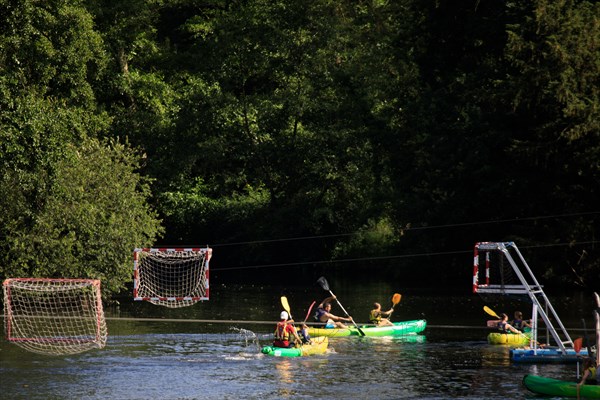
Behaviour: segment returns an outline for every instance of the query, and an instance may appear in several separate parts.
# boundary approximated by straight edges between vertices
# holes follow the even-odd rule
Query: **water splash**
[[[231,327],[230,330],[238,333],[240,340],[244,342],[244,347],[252,346],[260,350],[260,346],[258,338],[254,332],[243,328]]]

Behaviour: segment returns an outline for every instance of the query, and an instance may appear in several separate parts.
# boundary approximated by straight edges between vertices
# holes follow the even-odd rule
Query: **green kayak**
[[[532,392],[548,396],[567,397],[577,397],[577,383],[532,375],[525,375],[523,379],[523,385]],[[600,399],[600,385],[582,385],[580,388],[580,397],[583,398]]]
[[[363,325],[359,327],[366,336],[375,337],[413,335],[422,332],[426,327],[426,320],[410,320],[412,321],[395,322],[393,326],[383,326]],[[350,326],[346,328],[323,328],[309,327],[308,332],[311,337],[325,336],[330,337],[362,336],[354,326]]]
[[[316,337],[311,339],[312,344],[305,344],[300,347],[288,348],[283,348],[272,346],[264,346],[261,351],[263,354],[278,357],[295,357],[308,356],[318,354],[323,354],[327,351],[328,343],[328,337]]]

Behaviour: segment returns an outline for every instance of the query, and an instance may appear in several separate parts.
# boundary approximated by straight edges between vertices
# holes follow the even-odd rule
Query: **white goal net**
[[[144,249],[136,249],[134,253],[134,299],[148,301],[154,304],[174,308],[193,305],[199,301],[209,300],[209,261],[212,255],[212,249],[208,248],[148,248]]]
[[[104,347],[107,339],[107,329],[103,310],[99,280],[83,279],[16,278],[10,278],[3,281],[4,299],[4,326],[7,340],[27,350],[41,354],[58,355],[73,354]]]

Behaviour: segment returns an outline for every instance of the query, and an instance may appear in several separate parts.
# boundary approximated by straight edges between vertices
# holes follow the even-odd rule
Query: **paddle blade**
[[[329,291],[329,286],[327,281],[324,277],[320,277],[317,281],[317,282],[325,291]]]
[[[310,306],[306,315],[305,320],[304,318],[304,322],[305,324],[308,319],[313,308],[313,307],[316,303],[316,301],[313,301]]]
[[[401,298],[401,294],[397,293],[395,293],[392,298],[392,308],[394,307],[400,302]]]
[[[486,313],[499,319],[501,318],[491,309],[487,306],[484,306],[483,308]]]
[[[578,354],[582,348],[583,340],[582,338],[578,338],[574,340],[573,343],[576,354]]]
[[[282,296],[281,299],[281,303],[284,309],[288,314],[290,317],[291,319],[291,313],[289,304],[286,296]]]

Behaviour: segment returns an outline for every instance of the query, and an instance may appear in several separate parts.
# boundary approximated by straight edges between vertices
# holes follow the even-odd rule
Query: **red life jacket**
[[[290,334],[287,329],[286,329],[288,325],[286,321],[278,322],[276,329],[274,333],[274,339],[275,337],[274,345],[277,347],[285,347],[289,346],[290,342]]]

